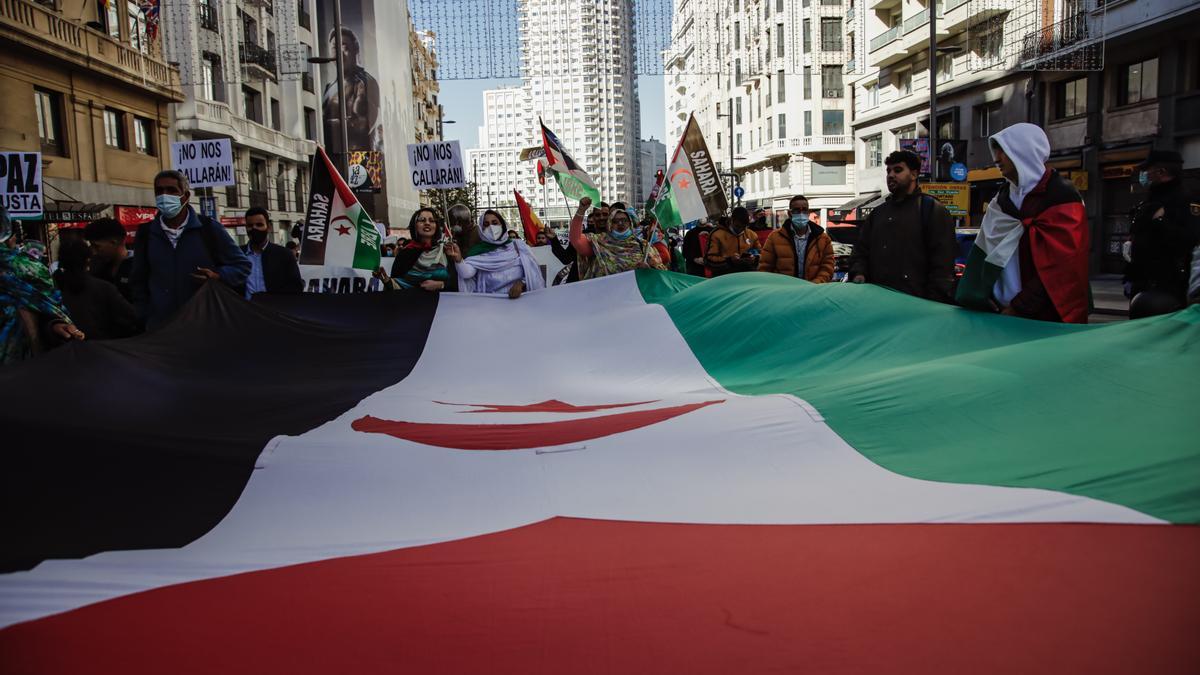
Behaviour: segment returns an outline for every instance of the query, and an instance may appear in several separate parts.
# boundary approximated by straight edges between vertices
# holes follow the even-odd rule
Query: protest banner
[[[43,208],[41,152],[5,152],[0,154],[0,205],[4,206],[11,218],[17,220],[35,220],[43,218]]]
[[[185,174],[192,188],[235,185],[234,158],[230,140],[226,138],[191,141],[172,142],[171,152],[173,168]]]

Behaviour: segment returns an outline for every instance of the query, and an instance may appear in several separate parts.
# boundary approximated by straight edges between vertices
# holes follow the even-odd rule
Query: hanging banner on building
[[[382,189],[384,177],[383,162],[383,153],[376,151],[364,151],[356,150],[351,152],[349,157],[347,182],[356,193],[379,193]]]
[[[226,138],[192,141],[174,142],[171,147],[172,167],[186,175],[192,188],[235,185],[234,157],[230,140]]]
[[[18,220],[37,220],[42,218],[43,212],[42,175],[41,152],[5,152],[0,154],[0,203],[8,212],[10,218]]]
[[[460,188],[465,186],[465,175],[463,167],[463,157],[459,140],[412,144],[407,145],[407,153],[413,187],[419,190]]]

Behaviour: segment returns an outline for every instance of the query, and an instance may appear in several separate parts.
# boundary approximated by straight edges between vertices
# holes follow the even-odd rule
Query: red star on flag
[[[335,228],[338,232],[339,235],[350,235],[350,228],[344,225],[340,225]]]

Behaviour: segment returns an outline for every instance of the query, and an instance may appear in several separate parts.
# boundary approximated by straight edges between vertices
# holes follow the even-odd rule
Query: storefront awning
[[[880,198],[880,192],[872,192],[852,199],[838,207],[834,208],[828,210],[828,219],[835,223],[848,221],[853,221],[856,209]]]

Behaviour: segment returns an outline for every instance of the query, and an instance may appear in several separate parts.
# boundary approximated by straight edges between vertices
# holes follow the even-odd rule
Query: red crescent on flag
[[[347,216],[343,214],[331,219],[329,224],[331,229],[337,229],[340,234],[349,234],[349,230],[356,228],[355,223]],[[336,225],[339,221],[345,221],[349,225],[337,226]]]
[[[693,177],[692,173],[689,169],[681,168],[673,172],[670,177],[670,181],[672,185],[676,185],[676,177],[682,173],[689,177]],[[686,189],[688,186],[687,182],[682,182],[678,185],[682,188]],[[684,180],[686,181],[686,176]]]
[[[659,402],[658,400],[617,404],[602,404],[577,406],[554,399],[525,405],[485,404],[468,404],[433,401],[440,405],[460,406],[478,408],[480,410],[464,410],[459,413],[580,413],[650,404]]]
[[[513,450],[552,446],[586,441],[642,428],[668,420],[708,406],[723,403],[723,399],[648,410],[619,413],[579,419],[550,422],[518,424],[444,424],[386,420],[368,416],[357,419],[350,425],[355,431],[389,435],[400,439],[438,447],[466,450]]]

